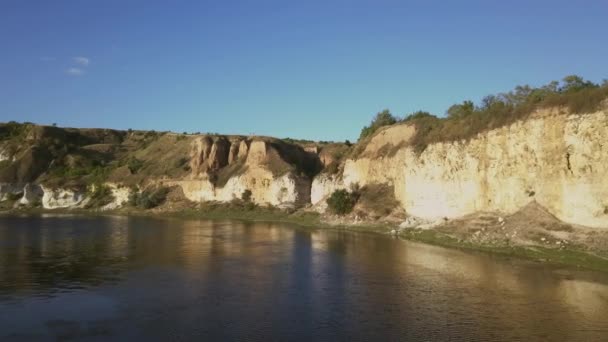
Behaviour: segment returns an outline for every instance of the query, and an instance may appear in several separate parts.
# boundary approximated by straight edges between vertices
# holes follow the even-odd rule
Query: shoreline
[[[333,224],[323,220],[321,215],[313,212],[295,211],[291,213],[277,209],[263,208],[248,209],[217,206],[209,210],[195,209],[161,210],[120,209],[103,211],[86,209],[43,209],[39,208],[19,209],[0,211],[0,216],[22,216],[52,214],[71,215],[144,217],[182,219],[229,220],[291,224],[310,229],[328,229],[361,233],[380,234],[403,240],[465,251],[481,252],[490,255],[526,260],[557,267],[575,268],[608,273],[608,259],[578,248],[551,248],[540,245],[518,245],[504,246],[469,242],[449,235],[435,229],[425,229],[413,228],[400,230],[396,233],[391,233],[396,227],[395,223],[377,222],[366,222],[358,224]]]

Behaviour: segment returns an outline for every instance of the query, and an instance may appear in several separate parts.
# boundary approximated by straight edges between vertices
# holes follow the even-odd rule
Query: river
[[[510,341],[515,340],[608,341],[608,274],[550,266],[540,263],[419,244],[378,234],[307,228],[278,223],[256,223],[137,217],[45,215],[41,216],[0,217],[0,340],[153,340],[340,341],[402,340],[451,341]]]

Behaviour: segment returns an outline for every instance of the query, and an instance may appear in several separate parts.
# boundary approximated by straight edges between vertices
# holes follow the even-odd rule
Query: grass
[[[604,272],[608,272],[608,259],[597,256],[581,250],[571,248],[565,249],[549,248],[538,246],[498,246],[478,244],[462,241],[448,235],[432,230],[416,230],[410,229],[400,233],[399,236],[404,239],[414,241],[445,247],[478,251],[505,256],[531,260],[556,265],[564,265]]]

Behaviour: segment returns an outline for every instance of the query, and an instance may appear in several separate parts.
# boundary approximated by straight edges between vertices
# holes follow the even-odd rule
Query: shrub
[[[536,110],[544,108],[566,108],[569,113],[589,113],[600,109],[603,103],[608,97],[608,84],[597,85],[578,76],[572,75],[564,78],[561,83],[557,81],[553,81],[543,86],[535,88],[527,85],[515,87],[511,92],[486,96],[477,107],[470,100],[452,106],[448,109],[446,118],[439,118],[426,112],[416,112],[404,118],[402,122],[413,123],[416,127],[416,133],[411,142],[419,154],[431,143],[469,139],[482,132],[508,125],[518,120],[526,118]]]
[[[17,138],[22,137],[26,132],[29,124],[25,123],[21,124],[14,121],[9,122],[4,124],[0,124],[0,140],[5,139]]]
[[[330,196],[327,200],[328,208],[334,213],[340,215],[344,215],[350,213],[353,209],[356,203],[359,195],[355,192],[349,192],[345,190],[335,190]]]
[[[127,166],[129,170],[132,174],[136,174],[143,166],[143,161],[140,160],[134,157],[133,157],[129,159],[127,163]]]
[[[6,198],[9,201],[16,201],[20,199],[23,195],[23,193],[21,192],[17,193],[7,193]]]
[[[107,204],[111,203],[114,198],[112,191],[109,187],[102,184],[97,184],[92,186],[89,194],[90,200],[87,205],[88,208],[99,207],[103,206]]]
[[[242,200],[246,202],[250,202],[251,200],[252,194],[251,190],[247,189],[245,190],[244,190],[241,196]]]
[[[129,196],[129,205],[145,209],[150,209],[156,207],[165,202],[169,189],[165,187],[160,187],[155,189],[147,189],[140,193],[134,192]]]
[[[363,128],[360,134],[360,139],[362,139],[373,134],[375,131],[381,127],[391,125],[396,123],[397,119],[392,115],[388,109],[386,109],[381,112],[377,113],[370,125]]]

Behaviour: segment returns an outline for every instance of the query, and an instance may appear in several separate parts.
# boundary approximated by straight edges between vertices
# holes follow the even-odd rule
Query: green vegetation
[[[17,193],[7,193],[6,196],[6,200],[14,202],[15,201],[20,200],[23,195],[23,193],[21,192]]]
[[[25,123],[20,123],[13,121],[4,124],[0,124],[0,140],[5,140],[19,138],[23,136],[27,131],[29,124]]]
[[[114,198],[113,194],[110,188],[102,184],[96,184],[90,187],[89,196],[90,200],[87,205],[87,208],[94,208],[101,207],[108,204],[112,202]]]
[[[250,202],[251,200],[252,194],[251,190],[247,189],[245,190],[244,190],[241,196],[241,199],[246,202]]]
[[[350,213],[353,209],[359,197],[358,191],[351,192],[342,189],[334,191],[327,200],[328,208],[334,213],[340,215],[344,215]]]
[[[501,246],[487,245],[463,241],[443,233],[431,230],[408,229],[400,233],[400,237],[408,240],[417,241],[440,246],[454,248],[479,251],[511,257],[527,259],[543,262],[556,265],[565,265],[585,268],[599,271],[608,272],[608,259],[593,255],[584,251],[573,249],[565,249],[549,248],[538,246]]]
[[[482,132],[504,126],[527,117],[537,110],[545,108],[561,108],[566,109],[568,113],[589,113],[599,110],[608,97],[608,82],[603,82],[601,86],[575,75],[565,76],[561,82],[553,81],[541,87],[532,87],[528,85],[518,86],[510,92],[487,96],[477,105],[468,100],[452,106],[447,110],[445,118],[440,118],[423,111],[414,112],[400,121],[393,117],[388,110],[378,113],[370,126],[365,127],[361,133],[361,139],[370,136],[380,127],[399,123],[407,123],[416,125],[417,131],[412,141],[412,145],[418,153],[423,152],[429,144],[448,141],[467,140]]]
[[[143,161],[140,160],[134,157],[131,157],[127,162],[127,167],[131,173],[132,174],[137,174],[137,173],[143,166]]]
[[[106,181],[113,168],[108,165],[100,165],[96,163],[92,163],[96,165],[77,166],[73,167],[65,166],[59,166],[51,168],[50,173],[50,180],[47,176],[47,183],[51,185],[72,184],[86,185],[97,184],[101,184]]]
[[[145,209],[149,209],[154,208],[160,205],[165,202],[169,189],[165,187],[160,187],[156,188],[151,188],[147,189],[140,193],[136,192],[131,193],[129,197],[129,205],[140,208]]]
[[[392,115],[388,109],[386,109],[376,114],[369,126],[365,126],[362,130],[360,134],[360,140],[368,136],[370,136],[380,128],[380,127],[392,125],[398,122],[398,119]]]

